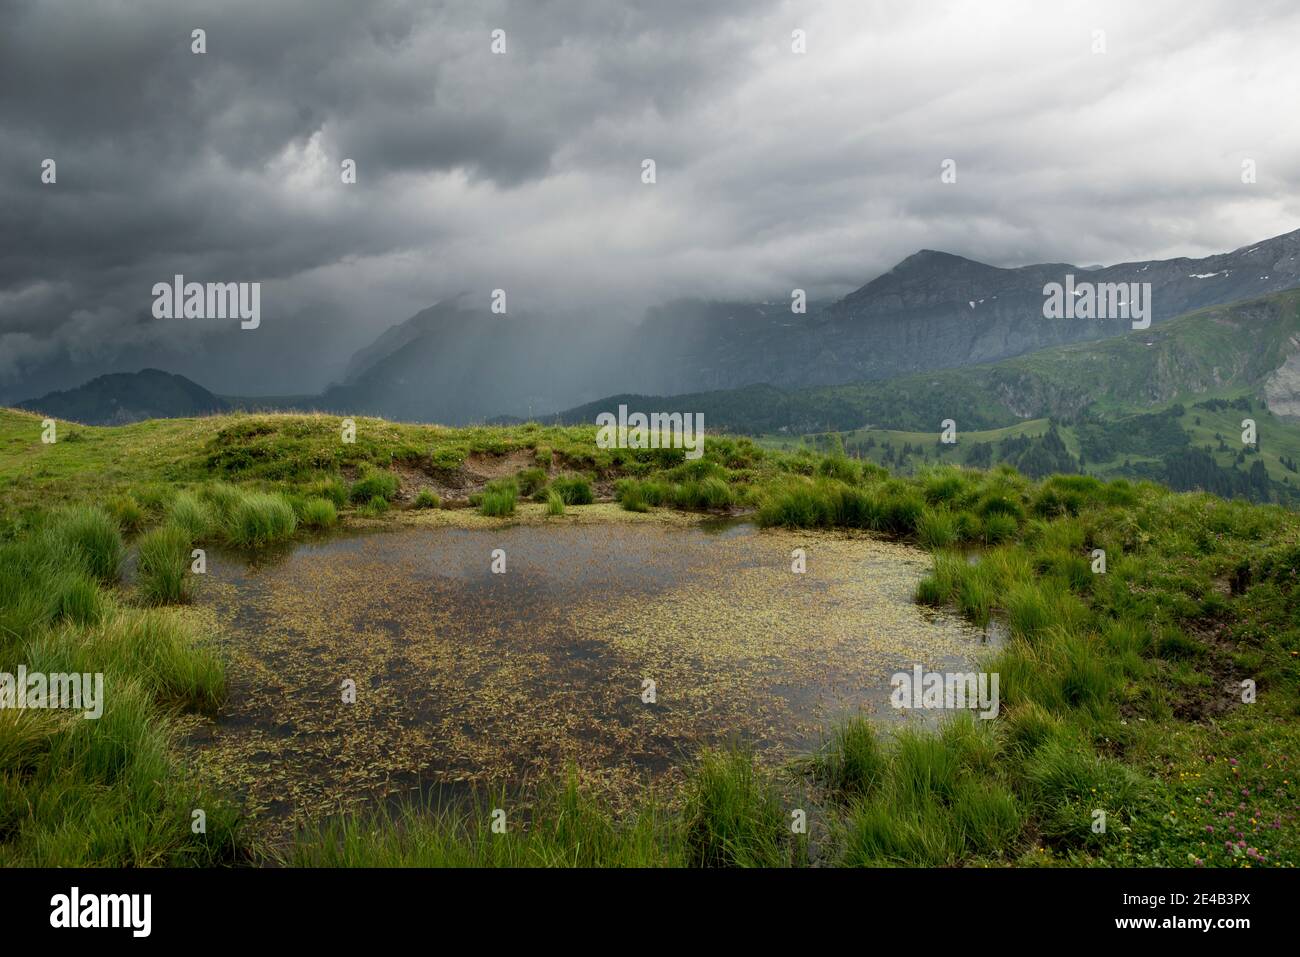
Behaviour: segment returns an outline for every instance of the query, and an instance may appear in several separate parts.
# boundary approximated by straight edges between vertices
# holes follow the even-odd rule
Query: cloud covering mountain
[[[342,0],[104,5],[0,0],[0,402],[70,387],[98,373],[162,366],[223,394],[310,393],[344,377],[347,358],[400,319],[462,292],[485,305],[493,288],[507,289],[512,313],[561,315],[579,327],[631,322],[648,307],[683,297],[751,301],[804,288],[814,300],[841,297],[920,247],[940,248],[1002,267],[1042,261],[1120,261],[1209,254],[1290,230],[1300,218],[1300,130],[1279,113],[1300,96],[1300,66],[1292,49],[1300,12],[1286,2],[923,5],[883,3],[492,2],[436,5],[394,0],[361,6]],[[152,319],[149,288],[179,273],[201,280],[263,282],[263,325],[246,333],[233,323]],[[340,183],[342,159],[357,161],[357,184]],[[41,184],[41,162],[56,159],[57,184]],[[653,187],[639,179],[644,157],[658,163]],[[507,53],[491,53],[491,30],[506,30]],[[957,182],[940,183],[940,163],[956,160]],[[193,29],[206,30],[207,53],[191,53]],[[791,52],[791,31],[806,31],[807,54]],[[562,349],[549,358],[557,375],[572,374]],[[1257,163],[1257,182],[1241,183],[1244,159]],[[1106,53],[1093,53],[1094,30],[1105,30]]]

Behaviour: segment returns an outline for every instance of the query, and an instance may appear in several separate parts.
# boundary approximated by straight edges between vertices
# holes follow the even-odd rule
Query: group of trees
[[[1158,464],[1147,463],[1131,469],[1135,475],[1159,481],[1178,491],[1202,490],[1227,498],[1245,498],[1255,502],[1268,502],[1276,499],[1286,501],[1295,497],[1289,486],[1281,486],[1270,479],[1262,459],[1256,458],[1248,470],[1220,466],[1212,455],[1201,449],[1188,449],[1164,459]]]
[[[1256,446],[1238,447],[1231,464],[1222,465],[1212,446],[1194,447],[1180,420],[1187,410],[1178,404],[1160,412],[1130,416],[1120,420],[1106,420],[1085,411],[1068,423],[1080,446],[1079,456],[1072,454],[1055,419],[1044,434],[1009,436],[998,441],[976,442],[966,446],[941,443],[937,435],[934,444],[904,442],[900,445],[870,436],[846,443],[849,456],[872,459],[897,472],[907,472],[924,463],[955,459],[969,466],[986,469],[1005,462],[1031,478],[1040,479],[1053,473],[1084,473],[1086,463],[1109,464],[1105,472],[1161,482],[1178,491],[1204,490],[1221,496],[1243,498],[1258,502],[1300,502],[1300,486],[1271,479]],[[1209,400],[1197,406],[1214,410],[1229,408],[1250,413],[1250,399]],[[1293,473],[1300,469],[1295,461],[1284,455],[1280,463]],[[1221,435],[1216,434],[1219,452],[1233,452]]]

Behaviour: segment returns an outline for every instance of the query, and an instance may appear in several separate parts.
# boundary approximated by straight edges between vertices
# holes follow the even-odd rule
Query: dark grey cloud
[[[1292,3],[1184,2],[998,5],[813,2],[459,2],[308,0],[86,4],[0,0],[0,400],[23,398],[101,372],[163,364],[221,392],[312,392],[340,373],[345,358],[391,324],[445,296],[508,288],[513,308],[587,313],[593,322],[634,320],[646,306],[685,295],[746,299],[782,296],[798,285],[817,298],[844,294],[923,246],[1006,265],[1037,261],[1103,262],[1219,251],[1300,226],[1300,130],[1287,119],[1300,91],[1300,66],[1291,47],[1300,16]],[[263,282],[263,326],[256,332],[151,319],[149,290],[178,272],[190,278]],[[39,183],[43,158],[58,160],[58,185]],[[357,161],[358,184],[340,184],[339,162]],[[644,157],[659,164],[656,186],[639,182]],[[940,162],[957,161],[958,183],[940,184]],[[192,29],[207,30],[207,54],[190,53]],[[507,54],[491,54],[490,32],[506,30]],[[790,52],[793,29],[807,31],[807,54]],[[1258,163],[1258,183],[1240,182],[1242,160]],[[1106,53],[1092,53],[1093,30],[1105,30]]]

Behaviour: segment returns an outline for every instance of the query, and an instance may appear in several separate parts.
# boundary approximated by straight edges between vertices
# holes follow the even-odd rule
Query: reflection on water
[[[214,555],[200,603],[222,635],[233,694],[217,724],[198,738],[203,771],[247,797],[251,811],[305,817],[378,794],[483,783],[510,787],[575,766],[585,779],[623,794],[647,778],[671,786],[685,761],[702,746],[739,738],[778,758],[812,748],[836,716],[859,711],[896,721],[889,703],[889,675],[919,663],[928,669],[953,670],[981,652],[986,635],[951,616],[913,603],[914,586],[929,567],[928,555],[858,535],[756,530],[751,524],[735,522],[703,528],[666,528],[652,523],[416,529],[329,538],[249,563],[235,555]],[[791,572],[791,550],[806,549],[807,572]],[[495,549],[502,549],[505,573],[492,572]],[[343,701],[347,687],[355,687],[355,704]]]

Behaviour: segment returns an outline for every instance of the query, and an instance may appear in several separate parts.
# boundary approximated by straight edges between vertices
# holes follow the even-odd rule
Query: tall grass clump
[[[214,482],[201,487],[199,493],[201,497],[209,506],[215,522],[223,528],[227,525],[232,515],[243,499],[244,493],[239,487],[225,482]]]
[[[1024,771],[1026,790],[1041,832],[1046,836],[1066,844],[1101,844],[1105,837],[1092,832],[1093,810],[1098,807],[1106,807],[1108,819],[1113,822],[1129,821],[1141,811],[1149,786],[1136,773],[1113,759],[1100,757],[1084,746],[1059,740],[1049,740],[1028,759]]]
[[[214,714],[226,692],[221,662],[170,610],[124,608],[96,584],[80,542],[100,540],[79,527],[69,538],[57,516],[45,532],[0,547],[0,654],[10,653],[9,636],[23,639],[22,657],[33,672],[103,674],[103,693],[96,704],[83,698],[84,711],[98,710],[97,720],[86,720],[76,711],[23,712],[0,708],[0,858],[17,866],[145,866],[230,863],[237,852],[237,814],[229,807],[195,790],[172,753],[174,707]],[[182,529],[166,526],[142,536],[141,577],[147,580],[153,567],[151,556],[188,542]],[[190,809],[202,806],[208,811],[206,835],[194,835],[189,828]],[[153,544],[177,535],[177,544],[154,552]]]
[[[536,467],[523,470],[517,474],[516,479],[520,496],[530,496],[547,484],[547,472],[542,468]]]
[[[967,496],[973,484],[967,476],[954,468],[944,468],[931,471],[922,477],[923,496],[930,505],[949,504],[956,506]]]
[[[944,723],[938,734],[909,728],[899,733],[869,796],[847,802],[845,816],[833,824],[841,851],[841,863],[853,866],[947,866],[974,855],[999,858],[1011,854],[1024,823],[1024,814],[1015,795],[1000,778],[1003,761],[996,734],[990,727],[969,715],[960,715]]]
[[[748,752],[739,747],[722,751],[706,751],[700,757],[687,786],[683,823],[688,850],[695,865],[715,867],[772,867],[789,863],[782,844],[785,832],[785,818],[780,803],[765,774]]]
[[[118,608],[105,615],[103,622],[93,628],[80,630],[66,629],[51,632],[32,645],[32,654],[47,666],[44,670],[70,672],[104,672],[110,688],[120,679],[135,684],[147,699],[171,706],[210,715],[215,714],[227,694],[224,670],[215,648],[202,642],[172,609],[158,608],[143,610]]]
[[[650,508],[641,482],[636,480],[621,480],[616,487],[616,498],[623,509],[632,512],[648,512]]]
[[[397,476],[390,472],[368,467],[352,485],[349,494],[350,500],[354,503],[368,502],[377,497],[389,502],[395,497],[400,484]]]
[[[414,499],[413,506],[418,509],[437,509],[441,507],[441,499],[431,488],[421,488]]]
[[[289,865],[315,867],[565,867],[600,868],[686,866],[687,858],[677,824],[651,799],[642,801],[633,814],[616,817],[612,810],[580,788],[571,774],[566,785],[544,783],[533,799],[527,826],[510,825],[504,833],[491,832],[492,804],[501,805],[499,799],[480,806],[477,800],[460,805],[423,805],[410,802],[394,810],[364,812],[331,819],[297,835],[283,861]]]
[[[308,497],[316,497],[328,499],[337,509],[345,508],[350,499],[350,491],[348,485],[337,477],[331,476],[314,481],[308,484],[303,490]]]
[[[770,493],[761,501],[757,516],[758,525],[766,527],[778,526],[800,528],[826,527],[834,523],[835,507],[824,487],[805,482],[795,481]]]
[[[885,777],[887,769],[886,759],[871,724],[865,717],[855,716],[837,726],[833,731],[830,739],[814,757],[814,774],[819,783],[841,799],[860,797],[872,793]]]
[[[553,489],[548,491],[546,503],[548,516],[559,516],[564,514],[565,510],[565,505],[563,497]]]
[[[1003,599],[1008,625],[1012,634],[1032,642],[1052,626],[1062,622],[1055,604],[1040,582],[1017,582],[1008,588]]]
[[[858,463],[842,454],[829,456],[823,459],[817,468],[817,474],[826,477],[835,479],[850,485],[856,484],[862,480],[862,469]]]
[[[65,549],[50,535],[32,534],[13,542],[0,542],[0,650],[12,641],[23,642],[62,614],[62,593],[77,590],[83,594],[69,598],[69,606],[85,604],[83,582],[98,589],[97,584],[74,554]]]
[[[926,510],[925,502],[919,495],[910,489],[897,489],[886,494],[881,503],[880,529],[900,535],[906,535],[915,532],[922,517]]]
[[[973,623],[981,627],[987,626],[991,618],[992,611],[996,603],[999,591],[986,575],[980,573],[980,566],[976,565],[963,576],[958,586],[957,604],[960,611]]]
[[[127,533],[138,531],[145,524],[147,517],[146,512],[132,496],[124,494],[112,497],[106,505],[108,512],[117,520],[120,530]]]
[[[946,509],[926,508],[917,523],[917,536],[920,543],[930,549],[944,548],[952,544],[957,538],[957,524],[951,513]]]
[[[306,499],[300,510],[300,521],[306,528],[323,529],[333,526],[337,521],[337,510],[331,499],[315,497]]]
[[[51,532],[58,546],[82,564],[89,574],[100,581],[111,582],[119,577],[125,552],[117,520],[101,509],[88,506],[75,506],[55,517]]]
[[[1016,518],[1010,514],[994,512],[985,516],[983,522],[983,533],[985,544],[994,545],[1010,541],[1015,538],[1019,528]]]
[[[732,490],[722,478],[712,476],[699,480],[690,480],[677,486],[674,493],[675,504],[681,508],[699,510],[715,510],[729,507],[732,503]]]
[[[936,606],[941,606],[954,601],[959,583],[966,573],[967,562],[960,553],[945,552],[934,555],[934,567],[931,574],[922,579],[917,587],[916,600],[921,603]]]
[[[291,504],[283,495],[276,493],[242,492],[227,520],[226,533],[230,543],[240,547],[259,547],[285,540],[292,536],[297,527],[297,519]]]
[[[214,521],[210,507],[197,496],[192,493],[182,491],[177,494],[168,507],[168,520],[171,525],[184,530],[192,541],[202,541],[210,535],[214,526]]]
[[[192,539],[187,529],[174,524],[167,524],[153,529],[141,536],[137,544],[138,553],[137,582],[141,597],[149,604],[172,604],[186,601],[189,596],[189,570]]]
[[[79,568],[66,568],[57,572],[49,586],[50,606],[50,618],[55,621],[65,621],[84,626],[96,624],[102,619],[108,606],[107,598],[98,584]]]
[[[578,476],[559,477],[551,482],[551,489],[560,495],[566,505],[588,505],[594,503],[594,493],[590,481],[584,477]]]
[[[505,517],[515,514],[518,495],[518,486],[511,480],[497,480],[488,484],[484,489],[479,507],[481,514],[491,517]]]

